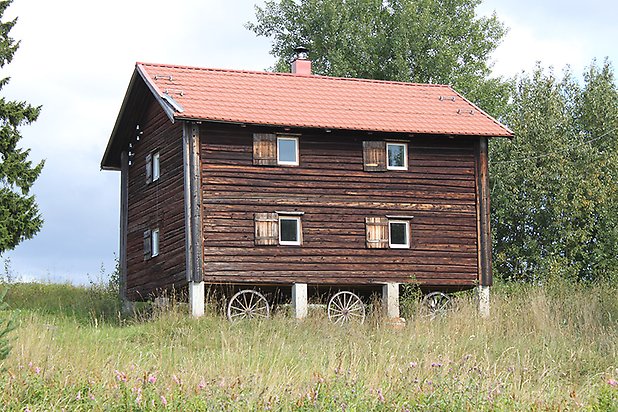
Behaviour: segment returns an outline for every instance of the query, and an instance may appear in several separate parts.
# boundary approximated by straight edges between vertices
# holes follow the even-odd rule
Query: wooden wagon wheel
[[[254,290],[246,289],[248,290],[242,290],[233,295],[228,304],[227,309],[227,316],[230,321],[238,321],[243,319],[264,318],[269,318],[270,312],[270,308],[267,299],[260,293]]]
[[[357,295],[348,291],[341,291],[332,296],[329,301],[327,310],[329,320],[336,324],[341,325],[352,322],[362,324],[365,319],[365,308],[363,303]]]
[[[428,316],[434,317],[440,315],[444,315],[450,307],[451,299],[448,295],[442,292],[431,292],[423,297],[422,304],[423,308]]]

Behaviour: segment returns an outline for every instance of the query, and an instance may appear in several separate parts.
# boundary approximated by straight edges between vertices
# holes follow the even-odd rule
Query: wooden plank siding
[[[128,205],[127,270],[127,294],[130,300],[144,299],[164,289],[168,289],[173,286],[179,287],[186,284],[185,273],[185,238],[182,133],[182,125],[178,123],[173,124],[155,100],[150,98],[143,116],[138,122],[143,133],[139,141],[134,143],[132,163],[129,169]],[[144,230],[159,228],[159,255],[148,259],[144,259]],[[160,179],[146,185],[146,156],[156,151],[160,153]]]
[[[264,133],[263,129],[226,125],[203,124],[200,132],[201,140],[204,255],[204,279],[206,283],[290,284],[297,281],[313,284],[368,285],[389,282],[414,282],[433,287],[471,287],[478,282],[476,193],[474,137],[403,137],[408,144],[408,171],[363,171],[363,141],[382,139],[363,133],[304,131],[299,138],[299,166],[266,166],[253,164],[253,133]],[[255,244],[255,213],[268,213],[277,211],[302,212],[302,246],[264,246]],[[386,215],[412,216],[410,249],[370,249],[366,247],[365,217],[386,217]]]

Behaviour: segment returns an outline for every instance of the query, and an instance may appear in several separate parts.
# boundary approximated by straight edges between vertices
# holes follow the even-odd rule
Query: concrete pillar
[[[167,297],[155,297],[153,302],[153,306],[157,309],[163,311],[169,309],[170,303],[170,299]]]
[[[122,301],[122,314],[126,316],[130,316],[134,314],[135,314],[135,306],[134,302],[124,299]]]
[[[292,287],[292,304],[294,312],[294,317],[297,319],[303,319],[307,317],[308,311],[308,303],[307,284],[301,283],[295,283]]]
[[[204,282],[198,282],[191,281],[189,284],[189,302],[191,313],[193,317],[200,317],[204,315],[205,305],[205,287]]]
[[[489,317],[490,313],[490,286],[477,286],[478,303],[478,307],[479,313],[481,317],[485,318]]]
[[[382,294],[383,292],[382,301],[383,306],[384,310],[384,313],[387,318],[400,318],[399,297],[399,283],[388,283],[383,285]]]

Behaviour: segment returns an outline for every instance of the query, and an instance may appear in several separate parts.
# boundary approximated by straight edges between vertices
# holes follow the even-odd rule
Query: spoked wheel
[[[451,302],[451,298],[446,294],[442,292],[431,292],[423,297],[422,304],[423,309],[427,316],[433,317],[445,315],[448,310],[450,306]]]
[[[227,307],[227,316],[230,321],[237,321],[245,319],[264,318],[268,318],[270,314],[270,308],[267,299],[260,293],[254,290],[242,290],[232,296]]]
[[[365,308],[363,303],[357,295],[348,291],[341,291],[332,296],[328,304],[328,317],[330,321],[341,326],[347,323],[355,323],[362,324],[365,319]]]

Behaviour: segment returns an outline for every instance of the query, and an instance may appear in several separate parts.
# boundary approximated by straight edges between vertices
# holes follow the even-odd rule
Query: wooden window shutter
[[[386,141],[363,141],[363,155],[364,171],[386,171]]]
[[[277,165],[277,142],[275,134],[254,133],[253,138],[253,165],[267,165],[272,166]]]
[[[388,232],[388,219],[381,217],[365,217],[366,229],[366,244],[367,248],[388,248],[389,243]]]
[[[255,213],[255,245],[277,245],[279,240],[279,235],[278,231],[279,227],[278,222],[278,217],[277,213]]]
[[[152,183],[152,174],[153,170],[152,163],[152,154],[148,154],[146,157],[146,183],[148,184]]]
[[[144,260],[146,260],[150,259],[152,253],[151,234],[151,230],[149,229],[145,231],[144,230],[143,237],[144,250],[143,252],[144,256]]]

